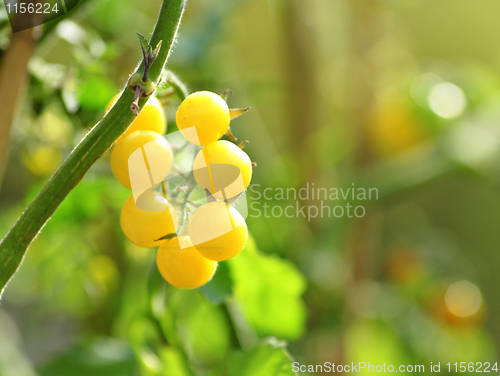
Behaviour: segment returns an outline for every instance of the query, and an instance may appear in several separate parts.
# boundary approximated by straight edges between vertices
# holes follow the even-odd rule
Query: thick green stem
[[[16,223],[0,243],[0,294],[4,289],[6,284],[18,269],[31,242],[68,194],[80,181],[92,165],[114,142],[128,127],[136,117],[130,109],[135,94],[126,88],[116,103],[100,122],[95,125],[92,129],[76,147],[20,217]],[[164,0],[160,12],[150,43],[155,46],[162,40],[162,47],[156,60],[149,72],[149,79],[157,84],[174,42],[186,0]],[[137,73],[142,73],[144,69],[144,62],[138,67]],[[140,107],[144,106],[146,99],[142,99],[139,103]]]

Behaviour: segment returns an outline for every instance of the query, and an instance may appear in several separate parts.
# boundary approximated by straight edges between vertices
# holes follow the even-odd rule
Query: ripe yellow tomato
[[[389,157],[395,155],[411,148],[429,137],[424,128],[411,112],[408,104],[396,102],[390,104],[384,103],[380,103],[376,104],[370,113],[370,117],[368,120],[367,134],[370,145],[375,153],[383,157]]]
[[[22,158],[23,163],[27,170],[28,170],[35,175],[41,177],[49,176],[57,169],[61,162],[62,156],[60,149],[52,145],[46,144],[44,145],[38,145],[33,148],[30,148],[23,153]]]
[[[122,208],[120,216],[120,226],[125,236],[136,245],[148,248],[159,246],[162,241],[157,242],[156,240],[168,234],[175,233],[177,224],[177,217],[174,211],[165,198],[152,191],[147,191],[139,197],[136,204],[133,195],[129,196]]]
[[[230,123],[230,116],[227,104],[220,96],[212,92],[204,91],[200,91],[190,95],[182,102],[177,111],[176,116],[176,122],[179,129],[185,138],[190,142],[197,145],[205,145],[217,141],[224,135],[228,128]]]
[[[127,188],[137,191],[142,191],[152,187],[158,184],[166,178],[173,164],[173,154],[170,146],[163,136],[151,131],[135,131],[122,139],[115,145],[111,155],[111,167],[114,174],[118,181]]]
[[[244,247],[248,238],[248,230],[244,219],[238,211],[233,207],[221,201],[218,201],[205,204],[197,208],[191,217],[189,223],[189,234],[194,247],[205,257],[211,260],[218,261],[223,261],[231,258],[238,254]]]
[[[139,114],[128,128],[117,140],[117,142],[133,132],[139,130],[152,131],[162,135],[165,133],[167,126],[167,122],[164,110],[159,100],[155,96],[150,96],[147,102]],[[105,112],[106,113],[110,110],[119,97],[118,93],[110,102],[107,106]]]
[[[216,271],[217,263],[204,257],[193,247],[189,237],[184,237],[170,239],[162,243],[159,248],[157,254],[157,265],[161,274],[166,281],[175,287],[183,289],[192,289],[200,287],[210,281]],[[182,243],[185,248],[180,248]]]
[[[248,186],[251,180],[252,172],[252,168],[251,161],[248,155],[237,146],[231,142],[227,141],[219,141],[209,144],[199,151],[193,163],[193,172],[196,182],[204,189],[208,189],[216,198],[226,200],[234,197],[243,192]]]

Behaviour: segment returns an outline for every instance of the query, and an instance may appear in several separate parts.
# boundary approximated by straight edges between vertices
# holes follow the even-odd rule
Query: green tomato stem
[[[0,243],[0,295],[4,290],[5,286],[18,269],[25,255],[30,244],[64,199],[83,177],[92,165],[114,142],[128,127],[133,121],[135,116],[130,107],[135,94],[130,90],[123,90],[122,94],[111,110],[91,130],[75,148],[19,218],[15,224]],[[163,0],[159,16],[150,43],[155,46],[162,40],[164,45],[159,52],[155,63],[149,69],[148,78],[157,84],[175,39],[185,5],[186,0]],[[144,73],[144,60],[137,70],[137,73]],[[140,109],[144,106],[146,99],[142,98],[139,102]]]
[[[173,89],[177,95],[181,102],[184,101],[189,94],[189,92],[185,85],[173,72],[169,71],[168,70],[166,77],[166,81]]]

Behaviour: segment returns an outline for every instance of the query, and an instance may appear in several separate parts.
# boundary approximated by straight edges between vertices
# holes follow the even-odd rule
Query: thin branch
[[[26,81],[28,63],[36,47],[38,38],[40,37],[40,27],[25,28],[36,23],[36,14],[25,13],[16,18],[13,25],[14,30],[18,28],[23,31],[12,33],[8,47],[2,58],[0,76],[0,181],[0,188],[8,155],[11,127],[26,87]]]
[[[10,44],[4,55],[1,63],[0,80],[0,180],[0,188],[2,183],[3,171],[7,162],[11,127],[26,85],[27,67],[36,45],[36,30],[32,29],[28,29],[13,34],[11,38]]]

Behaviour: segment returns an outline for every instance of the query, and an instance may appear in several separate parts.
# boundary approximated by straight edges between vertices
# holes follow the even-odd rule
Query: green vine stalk
[[[135,97],[133,91],[126,89],[111,110],[90,131],[75,148],[19,218],[15,224],[0,243],[0,296],[6,285],[20,266],[30,244],[64,199],[83,177],[92,165],[114,142],[128,127],[136,117],[129,107]],[[176,35],[185,6],[186,0],[163,0],[159,16],[150,41],[151,45],[155,46],[162,40],[162,47],[154,63],[149,70],[149,79],[157,84],[175,40]],[[143,73],[145,65],[143,61],[135,73]],[[145,105],[146,99],[139,100],[140,109]]]

